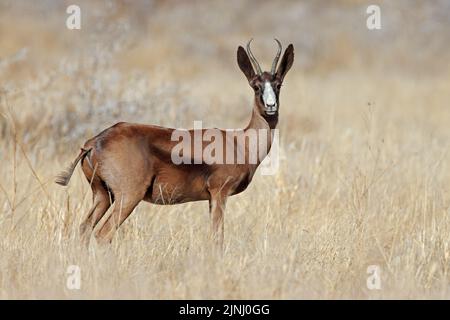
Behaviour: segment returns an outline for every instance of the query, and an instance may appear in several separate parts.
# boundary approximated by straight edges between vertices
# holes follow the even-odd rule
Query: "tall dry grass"
[[[64,29],[66,2],[7,2],[0,3],[0,146],[0,298],[232,298],[450,298],[449,280],[450,252],[450,180],[449,147],[450,139],[448,19],[441,15],[448,4],[442,0],[427,5],[410,1],[382,2],[383,29],[377,33],[365,29],[365,1],[257,3],[237,1],[221,2],[81,2],[83,22],[80,32]],[[247,191],[229,200],[225,218],[225,253],[220,259],[211,252],[208,239],[209,221],[206,202],[171,206],[158,206],[142,203],[121,228],[111,246],[84,248],[78,239],[78,225],[91,204],[90,188],[78,169],[67,189],[53,184],[53,178],[77,153],[84,140],[117,121],[131,121],[190,128],[194,120],[203,120],[205,126],[228,128],[243,127],[250,118],[251,92],[235,63],[235,49],[252,37],[256,38],[254,51],[267,69],[274,53],[273,35],[296,46],[296,62],[282,89],[280,117],[281,159],[279,172],[272,176],[256,176]],[[66,285],[68,265],[79,265],[81,272],[81,290],[69,290]],[[369,290],[366,285],[369,265],[378,265],[381,271],[381,290]]]

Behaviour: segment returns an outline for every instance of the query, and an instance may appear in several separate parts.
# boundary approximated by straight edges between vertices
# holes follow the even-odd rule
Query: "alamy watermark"
[[[172,132],[171,141],[178,142],[172,147],[171,154],[171,159],[173,163],[177,165],[188,164],[203,164],[212,165],[216,164],[237,165],[243,164],[256,165],[260,165],[262,175],[271,175],[275,174],[279,166],[279,134],[278,129],[256,129],[250,128],[243,130],[229,129],[231,130],[209,129],[202,129],[202,121],[194,121],[194,130],[177,129]]]
[[[367,274],[369,274],[366,281],[366,285],[369,290],[380,290],[381,288],[381,270],[380,266],[376,265],[369,265],[367,268]]]
[[[73,5],[69,5],[66,9],[66,13],[70,15],[66,18],[66,27],[70,30],[80,30],[81,28],[81,8],[77,5],[71,4]]]
[[[81,270],[79,266],[77,265],[69,265],[66,270],[66,274],[68,274],[66,281],[66,285],[67,289],[72,290],[77,290],[81,289]]]
[[[372,30],[377,30],[381,29],[381,10],[379,6],[377,5],[369,5],[366,10],[366,12],[369,16],[367,17],[366,24],[367,29]]]

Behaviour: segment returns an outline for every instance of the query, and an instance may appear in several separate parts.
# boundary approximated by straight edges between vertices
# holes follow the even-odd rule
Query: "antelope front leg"
[[[223,250],[224,230],[224,214],[226,203],[226,196],[224,196],[219,193],[215,194],[212,194],[209,203],[211,222],[211,227],[212,237],[214,241],[221,251]]]

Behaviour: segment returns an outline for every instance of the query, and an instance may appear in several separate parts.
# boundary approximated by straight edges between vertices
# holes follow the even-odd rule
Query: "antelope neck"
[[[256,130],[261,129],[272,130],[276,128],[278,123],[278,115],[271,116],[267,116],[261,115],[255,102],[255,105],[252,112],[252,116],[250,121],[245,130],[251,129]]]
[[[274,134],[273,130],[276,128],[278,121],[278,115],[267,117],[261,115],[255,102],[253,110],[251,119],[244,131],[251,130],[266,130],[267,134],[267,145],[265,151],[264,158],[268,154],[270,150],[272,145],[272,141]],[[263,159],[259,159],[258,163],[254,169],[258,166]],[[257,134],[258,140],[259,138],[259,134]]]

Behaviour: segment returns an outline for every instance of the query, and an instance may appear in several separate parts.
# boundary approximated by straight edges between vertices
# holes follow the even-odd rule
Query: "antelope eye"
[[[277,90],[280,90],[281,88],[281,84],[277,84],[276,86]]]
[[[259,86],[255,85],[254,84],[253,89],[258,92],[260,90]]]

